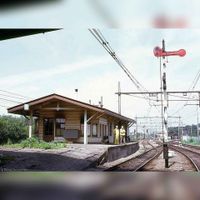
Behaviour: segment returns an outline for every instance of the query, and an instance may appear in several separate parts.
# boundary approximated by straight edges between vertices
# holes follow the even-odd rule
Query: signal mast
[[[169,168],[169,164],[168,159],[169,161],[168,154],[168,118],[167,111],[168,105],[167,90],[166,66],[167,60],[166,62],[166,57],[171,56],[178,56],[183,57],[186,55],[186,51],[183,49],[181,49],[177,51],[166,51],[165,46],[165,42],[163,39],[162,44],[162,48],[158,47],[155,47],[153,53],[154,51],[154,56],[160,58],[160,65],[161,89],[161,111],[162,125],[163,143],[163,156],[165,160],[165,168]]]

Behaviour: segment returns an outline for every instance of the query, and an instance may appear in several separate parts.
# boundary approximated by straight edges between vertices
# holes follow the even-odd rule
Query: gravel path
[[[174,156],[173,157],[169,159],[169,163],[170,167],[167,169],[164,167],[165,165],[163,157],[162,153],[158,158],[157,158],[152,161],[147,165],[144,167],[144,171],[170,171],[196,171],[194,167],[188,159],[182,154],[178,152],[173,152]]]

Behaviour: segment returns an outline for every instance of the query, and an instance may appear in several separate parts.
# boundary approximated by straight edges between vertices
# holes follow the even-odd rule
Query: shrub
[[[27,148],[31,148],[48,149],[53,149],[64,148],[68,145],[66,143],[62,142],[46,142],[36,137],[32,137],[22,141],[22,142],[18,144],[4,145],[8,147],[14,147]]]

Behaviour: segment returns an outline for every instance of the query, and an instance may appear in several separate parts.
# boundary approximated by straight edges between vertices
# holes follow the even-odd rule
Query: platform
[[[82,171],[94,167],[100,163],[108,161],[110,159],[118,159],[122,157],[125,157],[133,153],[133,151],[137,151],[137,143],[131,143],[123,145],[111,145],[91,144],[87,145],[79,144],[69,144],[67,148],[53,150],[33,149],[27,149],[29,148],[22,149],[0,148],[0,154],[4,156],[8,156],[10,158],[8,162],[0,168],[1,171]]]

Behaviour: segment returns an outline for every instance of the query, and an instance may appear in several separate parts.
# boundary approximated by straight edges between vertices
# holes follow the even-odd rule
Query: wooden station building
[[[76,143],[82,143],[86,144],[91,143],[108,143],[112,144],[114,140],[114,136],[113,131],[116,125],[121,126],[123,125],[127,134],[130,126],[135,122],[134,120],[118,114],[102,107],[89,104],[69,98],[56,94],[52,94],[50,95],[27,102],[8,109],[9,113],[22,115],[29,118],[29,138],[33,135],[37,136],[45,141],[60,141],[65,140],[70,141]]]

